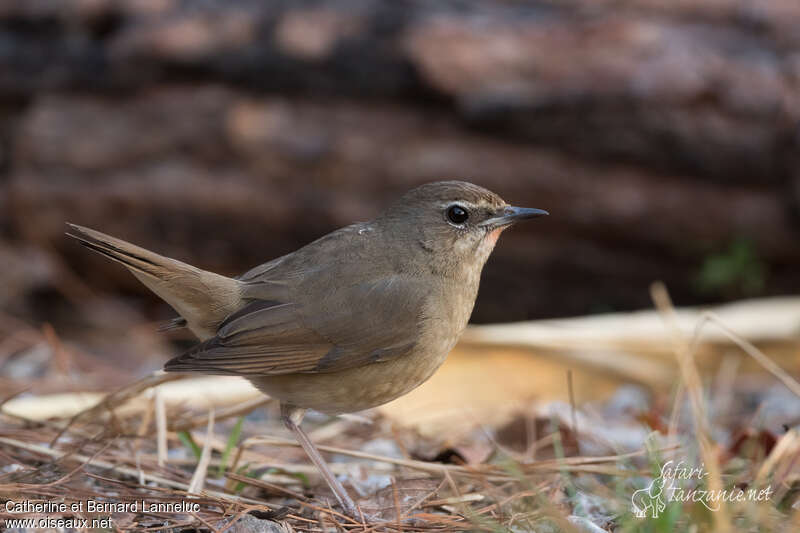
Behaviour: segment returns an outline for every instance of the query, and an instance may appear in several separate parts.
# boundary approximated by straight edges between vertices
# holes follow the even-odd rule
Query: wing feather
[[[249,303],[229,316],[220,324],[216,335],[168,362],[164,368],[169,371],[197,372],[251,376],[296,373],[334,372],[361,365],[385,361],[408,354],[415,346],[427,301],[432,297],[430,287],[420,277],[394,273],[391,265],[379,263],[386,257],[381,250],[369,250],[358,232],[350,227],[337,232],[339,241],[334,242],[331,234],[294,253],[256,268],[239,278],[244,291],[243,296]]]

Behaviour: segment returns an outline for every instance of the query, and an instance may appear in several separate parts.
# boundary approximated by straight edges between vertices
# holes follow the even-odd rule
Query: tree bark
[[[773,0],[751,9],[731,0],[710,3],[637,1],[615,2],[394,2],[330,0],[299,3],[102,0],[91,2],[0,2],[0,224],[4,252],[26,258],[31,249],[56,247],[72,270],[102,269],[107,289],[136,286],[122,270],[89,256],[61,238],[65,220],[88,225],[207,268],[233,274],[290,250],[339,226],[376,215],[387,202],[416,183],[457,177],[488,186],[511,202],[549,209],[553,216],[505,234],[487,268],[474,319],[481,321],[516,319],[648,306],[646,286],[654,279],[665,279],[683,304],[747,295],[746,276],[760,278],[756,294],[799,291],[800,134],[800,8],[795,1]],[[718,255],[734,270],[729,281],[703,286],[704,264]],[[47,281],[40,268],[27,284],[14,278],[21,298]],[[726,256],[742,241],[750,252],[741,264]]]

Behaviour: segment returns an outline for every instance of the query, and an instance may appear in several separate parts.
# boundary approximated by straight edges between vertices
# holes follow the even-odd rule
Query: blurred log
[[[514,202],[549,208],[555,216],[506,234],[487,270],[474,319],[495,321],[648,305],[646,286],[654,279],[665,279],[679,302],[745,295],[740,279],[702,294],[695,279],[704,259],[739,238],[751,244],[766,294],[800,291],[799,277],[800,147],[796,133],[800,112],[800,9],[794,0],[775,0],[751,9],[734,0],[701,3],[643,0],[506,3],[471,0],[455,3],[324,0],[302,3],[110,0],[49,2],[0,1],[0,228],[9,240],[56,246],[79,272],[100,270],[110,286],[141,290],[122,270],[81,253],[60,240],[64,220],[79,221],[214,270],[235,273],[292,249],[340,225],[373,216],[387,200],[417,183],[454,176],[481,182]]]
[[[800,9],[794,0],[775,0],[748,7],[734,0],[662,3],[651,0],[488,3],[475,0],[453,3],[322,0],[299,5],[291,3],[110,0],[50,2],[1,1],[0,8],[4,37],[0,90],[20,98],[44,89],[134,89],[176,80],[212,80],[272,91],[403,97],[428,94],[454,102],[456,112],[467,119],[491,123],[496,133],[541,141],[595,156],[624,156],[664,168],[752,182],[755,174],[775,180],[785,176],[786,156],[797,147],[794,131],[800,112],[800,39],[796,31]]]
[[[264,397],[244,379],[227,376],[205,376],[186,379],[175,380],[157,385],[166,407],[177,410],[191,406],[205,413],[211,409],[223,409]],[[19,397],[4,403],[1,408],[4,413],[33,420],[68,419],[98,405],[108,396],[104,393],[82,392]],[[150,388],[141,393],[126,399],[125,403],[113,406],[114,416],[125,418],[136,414],[140,414],[152,408],[154,389]],[[96,413],[96,416],[107,416],[107,413]]]
[[[77,221],[214,270],[234,273],[286,252],[339,226],[374,216],[383,205],[415,183],[453,176],[475,179],[519,204],[549,207],[555,216],[507,233],[488,267],[476,318],[485,321],[585,310],[588,294],[593,301],[646,305],[646,286],[655,278],[667,279],[678,297],[690,291],[692,280],[680,277],[700,266],[697,257],[720,242],[743,236],[758,243],[762,260],[788,265],[800,262],[800,249],[779,195],[769,186],[717,185],[672,177],[655,178],[645,171],[576,161],[547,149],[499,143],[461,129],[448,115],[399,106],[245,97],[231,90],[171,88],[122,99],[64,95],[40,100],[23,121],[9,193],[9,216],[28,241],[53,244],[71,256],[79,271],[103,272],[91,278],[142,290],[124,270],[60,239],[64,221]],[[773,270],[773,285],[789,291],[798,283],[793,271]]]
[[[601,350],[627,348],[657,350],[671,355],[670,334],[659,314],[651,310],[626,313],[612,313],[564,319],[556,319],[470,327],[461,339],[461,344],[474,345],[515,346],[554,350]],[[716,318],[739,336],[752,342],[785,342],[796,343],[800,338],[800,297],[784,297],[743,301],[719,306],[713,309]],[[730,337],[715,324],[704,323],[705,309],[686,308],[676,311],[676,321],[686,338],[699,343],[730,343]]]

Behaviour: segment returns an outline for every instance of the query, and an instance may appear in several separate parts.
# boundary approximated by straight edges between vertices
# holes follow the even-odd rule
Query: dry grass
[[[113,513],[113,530],[124,531],[554,531],[796,531],[800,526],[800,434],[787,426],[780,432],[757,426],[764,409],[735,410],[726,417],[710,398],[718,393],[733,402],[738,392],[735,369],[729,365],[712,381],[701,376],[694,359],[702,329],[716,323],[739,347],[775,377],[775,382],[797,394],[800,389],[795,379],[750,342],[739,337],[712,315],[704,315],[692,338],[675,324],[673,307],[663,286],[653,287],[654,300],[669,332],[681,381],[662,400],[603,421],[610,426],[623,422],[652,432],[637,451],[621,450],[589,417],[590,406],[569,405],[563,416],[532,406],[519,412],[514,422],[501,429],[488,419],[468,437],[452,443],[445,434],[432,438],[373,413],[368,424],[353,419],[309,420],[312,436],[332,462],[333,472],[346,477],[359,496],[364,518],[353,520],[334,507],[328,490],[274,415],[274,406],[261,397],[214,409],[165,402],[160,390],[175,376],[151,375],[106,396],[104,401],[74,416],[35,420],[0,410],[0,501],[141,503],[136,511]],[[724,503],[713,513],[698,502],[669,502],[658,517],[636,518],[631,512],[631,495],[656,477],[661,464],[670,459],[702,463],[708,474],[692,488],[717,491],[771,487],[771,498],[762,502]],[[26,326],[5,347],[45,341],[53,350],[54,372],[64,374],[79,366],[52,328],[40,331]],[[197,510],[174,512],[141,510],[141,504],[197,503]],[[44,516],[40,513],[11,514],[0,509],[0,519]],[[1,407],[25,386],[0,396]],[[80,511],[55,514],[93,518],[92,512]],[[573,398],[571,378],[563,381]]]

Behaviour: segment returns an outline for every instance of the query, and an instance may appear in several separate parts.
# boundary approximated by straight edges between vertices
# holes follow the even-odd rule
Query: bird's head
[[[492,251],[501,232],[516,222],[549,214],[545,210],[510,206],[496,194],[482,187],[464,181],[440,181],[426,184],[409,191],[376,219],[392,234],[393,240],[409,247],[409,255],[418,255],[410,252],[421,250],[423,257],[427,256],[429,264],[436,271],[457,274],[465,268],[479,273]]]

